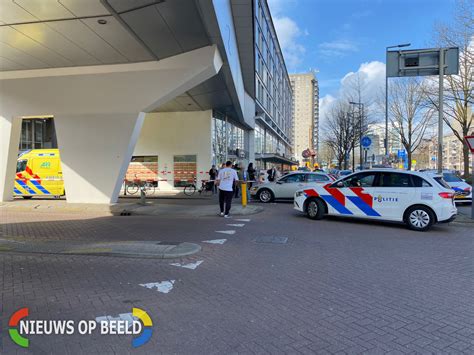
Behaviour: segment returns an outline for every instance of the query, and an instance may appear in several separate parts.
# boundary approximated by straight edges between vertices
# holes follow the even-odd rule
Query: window
[[[21,160],[17,161],[17,166],[16,171],[17,173],[25,171],[27,164],[27,160]]]
[[[447,182],[461,182],[463,181],[460,177],[453,173],[443,173],[443,179]]]
[[[308,174],[307,177],[307,182],[326,182],[331,180],[327,177],[327,176],[319,174]]]
[[[445,188],[450,189],[451,189],[451,188],[442,177],[434,177],[434,180],[440,185]]]
[[[158,156],[133,156],[126,172],[125,179],[128,181],[140,180],[143,181],[156,181],[158,177]]]
[[[432,185],[424,179],[418,176],[414,175],[411,176],[413,183],[414,187],[431,187]]]
[[[183,187],[190,183],[196,177],[197,171],[197,159],[196,155],[175,155],[174,158],[174,187]]]
[[[294,183],[303,182],[304,180],[304,175],[302,174],[292,174],[288,175],[278,180],[285,183]]]
[[[371,187],[373,186],[376,174],[377,173],[368,172],[364,173],[360,173],[355,175],[353,175],[343,180],[345,187]]]
[[[380,175],[379,179],[378,186],[383,187],[412,187],[409,174],[396,173],[386,172],[381,172]]]

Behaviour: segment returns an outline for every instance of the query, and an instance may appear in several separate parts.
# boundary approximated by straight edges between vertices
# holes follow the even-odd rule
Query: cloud
[[[347,73],[340,81],[340,86],[336,94],[332,95],[327,95],[320,99],[320,127],[324,127],[325,122],[328,120],[328,115],[332,107],[336,104],[338,100],[346,101],[353,100],[359,100],[356,96],[355,86],[359,81],[361,89],[361,101],[366,105],[371,119],[377,121],[377,116],[378,112],[375,106],[378,98],[385,85],[385,64],[378,61],[372,61],[370,62],[362,63],[359,67],[357,71]]]
[[[330,42],[324,42],[319,45],[319,53],[324,56],[331,57],[343,57],[351,53],[358,52],[359,48],[356,42],[343,39],[337,40]]]
[[[309,34],[307,30],[302,30],[294,20],[287,16],[282,15],[284,9],[289,7],[295,1],[270,0],[268,2],[272,15],[274,25],[287,67],[291,71],[296,69],[298,65],[302,63],[302,59],[307,49],[299,42],[300,38]]]

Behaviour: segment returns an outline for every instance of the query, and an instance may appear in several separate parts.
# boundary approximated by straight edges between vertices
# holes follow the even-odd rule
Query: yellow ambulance
[[[60,157],[58,149],[34,149],[22,153],[18,156],[14,188],[14,196],[21,196],[26,199],[32,198],[34,196],[41,196],[39,197],[50,196],[58,197],[65,194],[63,178]]]

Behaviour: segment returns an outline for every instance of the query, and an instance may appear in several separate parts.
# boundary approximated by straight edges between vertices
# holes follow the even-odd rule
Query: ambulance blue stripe
[[[43,187],[39,182],[34,180],[30,180],[33,185],[39,190],[45,194],[50,194],[50,192]]]
[[[28,185],[21,180],[16,180],[17,183],[22,187],[30,194],[35,195],[36,193],[35,191],[31,189]]]
[[[372,208],[359,197],[357,196],[345,196],[364,213],[369,216],[381,216],[379,213]]]
[[[14,188],[14,193],[19,195],[23,195],[21,194],[23,193],[16,188]]]
[[[340,213],[342,214],[349,215],[353,215],[353,213],[344,206],[332,196],[330,195],[320,195],[324,200]]]

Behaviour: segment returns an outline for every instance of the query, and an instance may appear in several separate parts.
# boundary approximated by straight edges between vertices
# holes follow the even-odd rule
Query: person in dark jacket
[[[215,183],[215,181],[217,177],[218,172],[215,165],[212,165],[211,169],[209,171],[209,186],[212,190],[213,195],[214,194],[217,193],[217,187]]]
[[[249,181],[248,186],[248,190],[252,187],[253,181],[256,181],[256,171],[253,166],[253,162],[249,163],[247,170],[247,180]]]
[[[273,167],[268,170],[267,171],[268,177],[268,181],[271,182],[275,181],[277,172],[276,171],[275,167]]]

